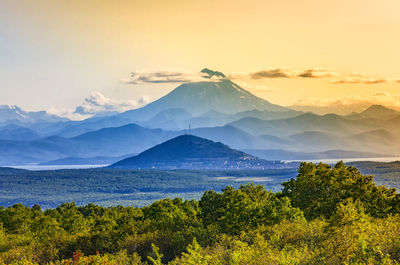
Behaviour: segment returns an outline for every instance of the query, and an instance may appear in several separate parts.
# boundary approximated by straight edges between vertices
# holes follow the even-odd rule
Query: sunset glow
[[[126,85],[120,82],[132,72],[181,71],[196,73],[204,67],[210,67],[231,76],[236,76],[236,82],[257,95],[277,104],[286,105],[325,102],[331,99],[356,98],[374,101],[378,93],[386,95],[385,101],[390,105],[400,107],[400,66],[400,54],[397,49],[400,45],[400,2],[395,0],[376,1],[372,0],[332,1],[309,0],[303,1],[232,1],[46,1],[5,1],[0,2],[0,82],[1,104],[17,104],[29,109],[71,108],[77,105],[93,91],[98,91],[111,98],[136,100],[144,96],[154,100],[176,87],[176,83]],[[267,77],[251,78],[252,73],[282,69],[289,72],[300,74],[315,69],[329,74],[310,77],[271,78]]]

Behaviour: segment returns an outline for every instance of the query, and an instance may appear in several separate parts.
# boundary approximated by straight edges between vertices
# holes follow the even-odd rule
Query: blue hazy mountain
[[[152,128],[161,128],[167,130],[178,130],[182,129],[187,128],[190,123],[190,120],[193,116],[185,110],[181,108],[171,108],[162,111],[158,113],[148,121],[139,122],[140,125],[145,127]]]
[[[349,143],[353,146],[360,146],[359,150],[364,150],[362,151],[370,150],[388,152],[392,151],[397,149],[397,153],[400,149],[399,147],[400,145],[400,138],[398,133],[393,133],[387,130],[383,129],[376,129],[368,131],[348,136],[347,139]]]
[[[222,126],[245,117],[253,117],[265,120],[280,119],[294,117],[302,114],[302,112],[294,111],[290,110],[286,111],[263,111],[255,109],[248,111],[240,112],[233,114],[227,114],[211,110],[201,115],[193,117],[187,112],[182,109],[173,108],[162,111],[150,120],[146,122],[139,122],[140,125],[151,128],[160,128],[170,130],[178,130],[187,128],[189,124],[194,128]],[[171,115],[172,113],[176,113],[176,115]]]
[[[105,128],[117,127],[125,125],[131,123],[129,119],[126,119],[114,116],[99,117],[95,116],[95,117],[90,118],[83,121],[71,121],[55,128],[51,128],[54,134],[64,137],[72,137],[80,135],[89,132],[94,131]]]
[[[139,126],[135,124],[130,124],[119,127],[106,128],[90,132],[71,138],[56,136],[47,137],[30,141],[0,140],[0,165],[5,165],[31,163],[39,163],[71,157],[88,158],[92,158],[101,156],[112,157],[122,156],[128,154],[139,153],[153,146],[180,134],[179,132],[175,132],[158,129],[150,129]]]
[[[376,158],[383,157],[388,157],[388,154],[381,153],[365,152],[356,151],[340,150],[331,150],[320,152],[302,152],[290,151],[279,149],[271,149],[267,150],[259,149],[249,149],[244,151],[252,155],[268,160],[274,159],[283,160],[299,160],[297,161],[306,160],[334,159],[336,161],[342,159]]]
[[[157,124],[167,122],[173,120],[180,120],[182,121],[187,120],[192,118],[192,115],[184,109],[180,108],[171,108],[162,111],[157,114],[151,119],[147,122],[150,124]]]
[[[307,149],[312,146],[312,149],[317,150],[324,150],[334,148],[339,149],[343,149],[349,146],[350,142],[346,139],[337,135],[328,132],[314,131],[306,131],[289,136],[293,144],[297,143]]]
[[[271,148],[268,144],[264,139],[257,137],[235,127],[228,125],[224,126],[208,127],[192,129],[190,134],[197,136],[219,142],[222,142],[233,148],[237,149],[254,148]]]
[[[240,151],[232,149],[225,145],[219,142],[214,142],[210,140],[192,135],[181,135],[151,148],[143,152],[136,156],[124,159],[110,166],[112,168],[135,169],[147,168],[168,169],[226,169],[257,168],[272,167],[282,165],[278,162],[274,162],[263,160]]]
[[[231,125],[246,131],[255,135],[268,134],[278,136],[282,136],[309,131],[316,131],[336,133],[343,135],[366,131],[377,126],[375,121],[368,119],[352,120],[340,115],[333,114],[319,115],[311,113],[306,113],[298,116],[285,119],[269,120],[264,120],[256,118],[248,117],[239,120],[231,123]],[[384,126],[383,122],[381,126]]]
[[[160,129],[148,129],[135,124],[130,124],[119,127],[106,128],[91,132],[86,133],[69,139],[77,145],[86,146],[86,151],[83,155],[87,157],[90,156],[103,154],[108,154],[111,156],[119,156],[127,154],[138,153],[175,136],[179,135],[179,132],[167,131]]]
[[[129,154],[131,155],[126,155],[117,157],[113,157],[101,156],[83,158],[81,157],[68,157],[49,161],[41,163],[39,164],[42,165],[108,165],[116,162],[128,157],[130,157],[134,154]]]
[[[288,119],[272,120],[263,120],[255,118],[246,118],[225,126],[198,128],[192,130],[192,134],[213,140],[223,142],[236,149],[274,149],[283,151],[308,153],[313,152],[322,152],[338,149],[357,152],[369,152],[389,154],[397,154],[400,149],[400,141],[399,137],[400,123],[397,118],[383,121],[378,121],[369,119],[351,120],[341,116],[329,115],[321,116],[309,114]],[[85,158],[106,157],[116,157],[141,152],[155,145],[184,133],[183,131],[171,131],[159,129],[150,129],[134,124],[129,124],[124,126],[105,128],[89,132],[73,137],[52,136],[39,139],[31,132],[32,139],[4,140],[11,136],[7,130],[2,141],[0,136],[0,165],[31,163],[39,163],[71,157]],[[19,130],[17,125],[9,126],[9,130]]]
[[[23,127],[14,124],[10,124],[1,128],[0,129],[0,139],[3,140],[10,140],[27,141],[41,138],[41,136],[37,133],[31,129]]]
[[[367,118],[379,120],[387,120],[395,118],[400,116],[400,112],[397,111],[386,107],[381,105],[372,105],[360,113],[354,113],[347,116],[348,118],[355,119],[362,119]]]

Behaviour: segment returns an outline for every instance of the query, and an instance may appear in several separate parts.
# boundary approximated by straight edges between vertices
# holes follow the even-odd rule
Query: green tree
[[[302,163],[299,168],[297,178],[283,183],[283,187],[282,195],[290,198],[294,207],[298,207],[304,211],[305,216],[309,219],[320,217],[330,218],[333,213],[335,213],[338,204],[350,198],[354,198],[360,201],[364,206],[366,212],[372,216],[383,217],[389,214],[399,213],[400,195],[396,193],[396,189],[388,189],[384,187],[377,187],[373,182],[373,177],[362,175],[354,166],[347,166],[342,162],[337,163],[333,168],[326,164]]]
[[[266,191],[264,187],[260,185],[254,186],[254,184],[242,185],[238,190],[231,187],[226,187],[221,194],[213,191],[208,191],[204,193],[199,203],[201,211],[201,216],[205,226],[212,225],[216,225],[220,232],[231,234],[239,234],[243,231],[248,231],[256,228],[261,225],[268,225],[278,223],[284,220],[301,220],[303,216],[301,211],[291,206],[290,200],[285,197],[279,198],[274,193]]]

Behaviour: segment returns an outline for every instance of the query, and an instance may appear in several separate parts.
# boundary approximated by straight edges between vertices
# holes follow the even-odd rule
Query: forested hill
[[[239,169],[247,168],[258,169],[266,167],[278,166],[279,162],[269,161],[263,160],[240,151],[232,149],[225,145],[219,142],[215,142],[210,140],[192,135],[185,134],[174,138],[147,150],[134,157],[127,158],[111,165],[110,168],[121,168],[136,169],[145,168],[168,169]]]
[[[180,265],[199,264],[315,264],[399,264],[400,256],[400,195],[396,190],[375,185],[372,176],[364,176],[355,168],[341,162],[332,167],[324,164],[301,163],[297,177],[283,183],[283,191],[275,193],[265,190],[264,186],[244,185],[237,189],[228,186],[220,192],[206,191],[199,200],[163,199],[141,208],[119,206],[107,208],[90,204],[78,207],[73,203],[64,203],[56,208],[43,211],[38,204],[30,208],[19,204],[6,208],[0,207],[0,264],[127,264]]]

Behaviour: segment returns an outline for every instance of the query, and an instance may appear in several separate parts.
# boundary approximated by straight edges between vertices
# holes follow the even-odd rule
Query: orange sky
[[[369,98],[378,93],[387,93],[395,105],[400,105],[400,51],[400,0],[342,0],[328,1],[322,0],[250,1],[200,1],[180,0],[115,1],[88,0],[82,1],[46,0],[2,0],[0,6],[0,104],[17,104],[30,109],[75,106],[92,91],[99,91],[107,96],[119,99],[136,99],[145,94],[154,100],[179,84],[173,83],[156,84],[146,83],[133,85],[120,83],[133,71],[199,71],[205,66],[237,77],[236,81],[254,93],[274,103],[289,105],[308,98],[323,99],[349,96]],[[270,78],[252,79],[249,74],[278,68],[291,73],[291,78]],[[319,78],[303,78],[295,76],[309,69],[320,69],[333,74]]]

